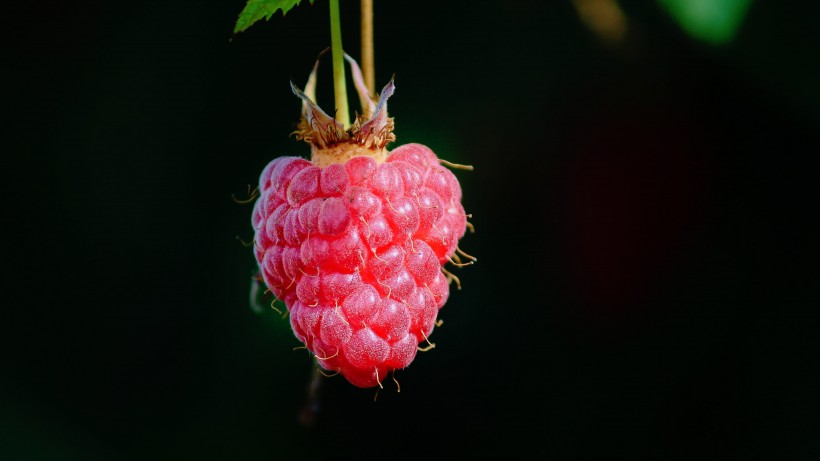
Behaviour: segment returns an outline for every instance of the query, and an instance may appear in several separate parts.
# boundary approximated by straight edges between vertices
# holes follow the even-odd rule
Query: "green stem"
[[[339,0],[330,0],[331,45],[334,81],[334,90],[336,111],[335,118],[346,128],[350,126],[350,122],[344,68],[344,62],[341,31],[341,25],[339,9]]]

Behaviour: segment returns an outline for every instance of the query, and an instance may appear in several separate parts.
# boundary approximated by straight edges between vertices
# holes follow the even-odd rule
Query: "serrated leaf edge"
[[[300,4],[303,0],[248,0],[245,6],[238,16],[233,33],[234,35],[247,29],[257,22],[263,19],[267,21],[278,11],[281,10],[284,17],[288,11]],[[309,0],[310,4],[313,4],[315,0]]]

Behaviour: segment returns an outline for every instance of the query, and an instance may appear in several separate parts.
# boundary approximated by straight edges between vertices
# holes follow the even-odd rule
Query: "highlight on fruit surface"
[[[462,193],[458,180],[429,147],[411,142],[388,152],[387,145],[395,140],[393,119],[387,116],[387,101],[396,89],[393,80],[384,87],[377,101],[370,97],[355,61],[346,55],[364,111],[348,128],[320,109],[315,102],[316,66],[303,91],[292,84],[292,90],[302,101],[302,119],[295,134],[312,145],[311,161],[298,157],[277,157],[264,168],[259,181],[259,196],[253,208],[252,223],[255,233],[254,253],[262,280],[273,294],[286,305],[294,333],[324,369],[342,374],[351,383],[359,387],[379,386],[390,372],[407,367],[419,351],[433,347],[429,339],[437,324],[438,311],[449,298],[449,282],[458,279],[442,266],[448,262],[458,266],[472,264],[476,259],[456,248],[469,223],[461,203]]]

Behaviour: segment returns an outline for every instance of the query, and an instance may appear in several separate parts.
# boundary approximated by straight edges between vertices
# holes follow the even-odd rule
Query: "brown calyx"
[[[346,129],[334,118],[325,113],[315,102],[316,73],[318,66],[318,59],[313,69],[303,92],[291,83],[292,90],[302,101],[302,116],[297,129],[294,133],[299,140],[304,140],[311,144],[311,160],[315,165],[322,167],[335,163],[343,163],[356,156],[370,156],[380,163],[386,160],[388,153],[386,147],[388,143],[395,141],[393,118],[387,116],[387,99],[393,94],[395,87],[392,80],[385,86],[377,100],[371,97],[364,84],[361,72],[353,59],[345,55],[351,66],[354,81],[365,115],[357,115],[355,122]]]

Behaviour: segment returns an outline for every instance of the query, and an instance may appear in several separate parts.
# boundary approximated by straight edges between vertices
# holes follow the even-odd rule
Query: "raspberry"
[[[374,387],[391,371],[407,367],[415,357],[420,343],[427,343],[436,325],[438,311],[448,299],[451,274],[443,272],[443,264],[453,260],[458,240],[464,235],[467,224],[458,180],[426,145],[408,143],[388,152],[385,147],[393,139],[393,119],[387,117],[386,102],[394,88],[392,81],[383,91],[378,103],[366,98],[365,115],[372,114],[371,118],[360,117],[348,132],[313,103],[311,83],[302,94],[294,85],[293,90],[303,101],[303,118],[297,136],[312,143],[312,161],[296,157],[279,157],[270,162],[259,177],[260,198],[255,203],[252,218],[256,244],[254,253],[265,285],[287,306],[294,335],[313,353],[321,367],[341,373],[353,386]]]

